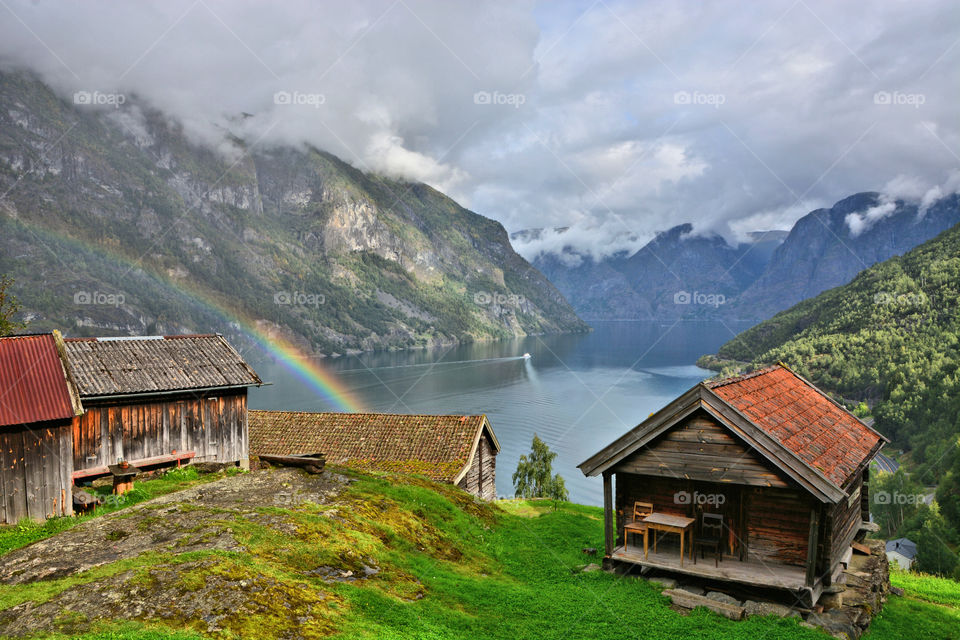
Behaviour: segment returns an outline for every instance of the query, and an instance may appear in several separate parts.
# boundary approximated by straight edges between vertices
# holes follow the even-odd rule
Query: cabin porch
[[[642,545],[616,546],[609,559],[617,564],[650,569],[707,581],[711,580],[736,583],[746,588],[776,589],[788,592],[803,606],[809,607],[818,600],[824,586],[818,581],[812,586],[807,585],[804,567],[772,563],[750,558],[742,560],[724,554],[723,561],[716,564],[712,557],[698,558],[695,565],[688,554],[681,565],[678,545],[661,540],[656,552],[651,546],[645,559]]]

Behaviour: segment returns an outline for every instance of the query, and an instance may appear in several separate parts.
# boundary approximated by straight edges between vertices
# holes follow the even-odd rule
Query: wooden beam
[[[811,508],[810,515],[810,523],[808,540],[806,570],[806,585],[811,588],[816,580],[817,547],[819,528],[819,516],[820,510],[816,504]]]
[[[614,512],[612,494],[612,473],[606,470],[602,475],[603,479],[604,517],[605,556],[609,557],[613,554],[614,542],[613,520]]]

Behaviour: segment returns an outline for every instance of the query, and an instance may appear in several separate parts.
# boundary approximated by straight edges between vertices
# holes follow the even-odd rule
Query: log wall
[[[245,390],[238,393],[201,397],[185,394],[181,396],[158,396],[146,399],[98,401],[92,398],[82,400],[87,413],[73,420],[73,470],[82,470],[116,463],[121,458],[135,464],[136,460],[169,454],[175,450],[180,452],[195,451],[194,461],[234,462],[246,459],[249,454],[246,396]]]
[[[496,452],[485,429],[479,440],[470,468],[467,473],[458,484],[459,487],[484,500],[492,501],[496,499]]]
[[[13,524],[24,518],[40,520],[50,517],[72,515],[72,485],[71,422],[67,420],[6,427],[0,429],[0,523]]]
[[[744,511],[746,523],[745,532],[749,558],[797,566],[805,566],[809,541],[811,507],[815,506],[814,498],[804,491],[797,489],[767,489],[751,488],[744,491]]]
[[[787,488],[789,483],[765,459],[738,439],[706,413],[701,411],[693,415],[614,467],[614,471],[668,477],[676,477],[709,482],[720,482],[753,486]]]
[[[859,530],[862,520],[862,504],[863,476],[859,475],[847,489],[850,497],[842,500],[838,503],[827,508],[827,514],[825,532],[829,537],[829,544],[824,546],[824,550],[829,551],[829,568],[833,567],[845,553]]]

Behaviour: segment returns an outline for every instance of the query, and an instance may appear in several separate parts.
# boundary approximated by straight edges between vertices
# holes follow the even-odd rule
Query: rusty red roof
[[[83,412],[80,403],[61,358],[62,341],[58,347],[58,336],[51,334],[34,335],[0,338],[0,426],[16,425],[71,418]]]
[[[495,450],[499,452],[499,445],[485,416],[384,414],[378,413],[331,413],[272,411],[249,411],[250,454],[289,455],[311,453],[324,453],[328,462],[362,470],[421,474],[438,481],[457,483],[471,461],[482,431],[486,428]]]
[[[874,451],[883,438],[813,385],[783,365],[775,365],[745,375],[703,383],[710,389],[754,424],[823,475],[836,486],[842,488],[849,477]]]

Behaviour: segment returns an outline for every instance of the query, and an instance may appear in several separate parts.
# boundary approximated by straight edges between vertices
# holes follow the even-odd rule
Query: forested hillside
[[[814,382],[846,398],[866,401],[872,408],[878,429],[900,446],[913,450],[915,460],[939,474],[950,464],[960,429],[960,389],[957,369],[960,362],[960,225],[911,251],[866,270],[847,285],[838,287],[801,303],[736,337],[718,350],[721,358],[756,363],[783,361]]]

